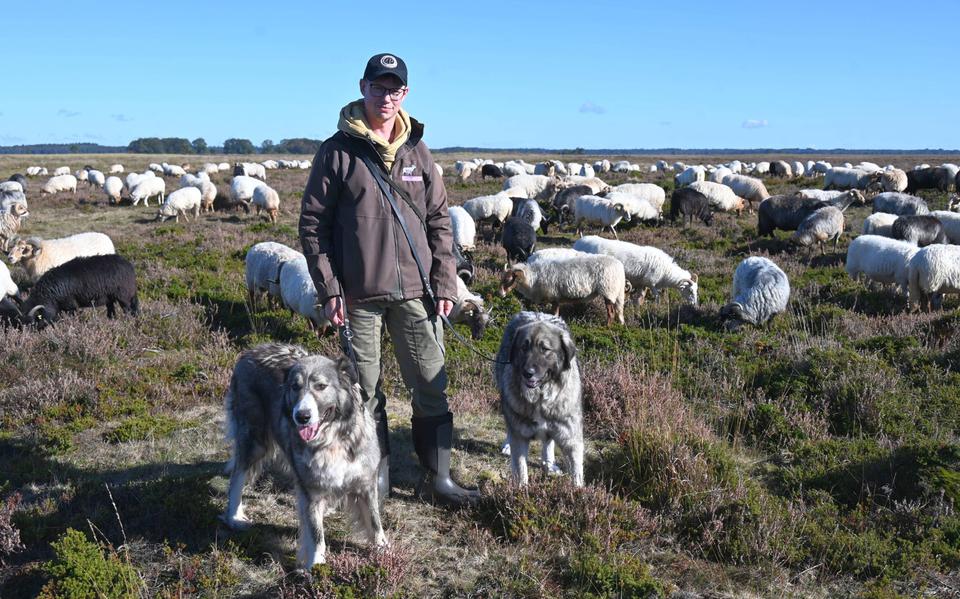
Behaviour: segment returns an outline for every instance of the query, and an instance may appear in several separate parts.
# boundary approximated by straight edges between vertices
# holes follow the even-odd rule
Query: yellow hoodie
[[[398,130],[392,143],[376,134],[372,131],[366,119],[362,99],[348,104],[341,109],[338,129],[350,135],[368,140],[374,144],[389,171],[392,166],[398,149],[408,140],[411,129],[410,116],[401,107],[399,111],[395,126]]]

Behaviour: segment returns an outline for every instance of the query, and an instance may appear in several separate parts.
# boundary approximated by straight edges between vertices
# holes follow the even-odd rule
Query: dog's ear
[[[564,356],[564,361],[563,365],[565,370],[569,369],[573,360],[576,356],[576,348],[572,338],[568,331],[564,330],[561,334],[561,344]]]
[[[514,360],[514,356],[518,355],[518,347],[524,336],[524,328],[522,327],[514,331],[514,335],[509,350],[507,358],[507,363],[513,364]]]
[[[349,389],[359,382],[357,369],[351,359],[346,356],[342,356],[336,361],[338,375],[344,387],[345,388]]]

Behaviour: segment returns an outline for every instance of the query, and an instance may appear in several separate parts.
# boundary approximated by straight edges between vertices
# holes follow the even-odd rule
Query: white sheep
[[[450,206],[448,210],[455,243],[459,245],[463,250],[470,251],[475,250],[476,227],[476,223],[467,211],[462,206]]]
[[[69,166],[62,166],[55,169],[53,175],[54,176],[69,175],[71,172]]]
[[[558,189],[570,187],[578,185],[584,185],[588,186],[593,190],[593,194],[597,195],[609,192],[611,190],[611,186],[598,177],[584,177],[571,175],[564,178],[562,182],[558,185]],[[538,199],[548,199],[539,196]]]
[[[756,175],[761,175],[768,174],[770,170],[770,162],[766,161],[761,161],[756,163],[751,172],[751,174]]]
[[[799,161],[793,161],[791,164],[794,176],[799,177],[804,176],[806,169],[803,163]]]
[[[525,197],[533,199],[546,200],[551,199],[558,189],[559,181],[552,177],[540,175],[531,175],[523,174],[509,177],[505,179],[502,186],[502,190],[508,190],[512,188],[519,188],[525,191]]]
[[[802,196],[827,202],[834,200],[847,192],[838,190],[805,189],[801,189],[797,193]]]
[[[517,210],[517,216],[532,226],[535,231],[540,229],[543,221],[543,216],[541,208],[536,200],[526,199],[518,203],[520,204]]]
[[[165,194],[165,180],[159,177],[149,177],[141,179],[131,191],[130,196],[134,207],[137,206],[142,199],[145,206],[149,206],[149,199],[156,196],[158,197],[158,205],[163,202]]]
[[[35,281],[47,271],[78,257],[114,254],[115,250],[113,242],[107,235],[95,232],[87,232],[56,239],[42,239],[38,237],[18,238],[12,243],[8,253],[8,260],[11,264],[22,263],[30,280]]]
[[[185,187],[189,186],[198,188],[198,190],[204,181],[209,181],[209,175],[202,171],[196,175],[190,173],[186,173],[180,177],[180,187]]]
[[[8,268],[5,263],[0,262],[0,300],[8,296],[16,296],[19,290],[15,282],[13,281]]]
[[[231,169],[231,167],[229,163],[225,162],[222,162],[217,164],[218,171],[227,171]]]
[[[103,172],[93,169],[87,170],[87,182],[90,187],[94,187],[95,186],[102,189],[105,183],[106,176]]]
[[[759,203],[770,196],[763,182],[759,179],[742,175],[732,174],[724,177],[722,183],[732,189],[736,195],[743,198],[752,204],[755,201]]]
[[[273,170],[279,167],[277,160],[268,159],[260,163],[263,168],[269,170]]]
[[[552,303],[555,316],[559,314],[560,304],[589,302],[596,297],[602,297],[606,307],[608,327],[616,319],[619,323],[624,324],[623,310],[626,282],[624,268],[620,261],[610,256],[579,254],[572,258],[539,259],[532,262],[518,263],[502,273],[500,294],[503,298],[513,289],[532,303]]]
[[[912,257],[909,264],[909,299],[910,303],[929,311],[931,306],[940,308],[943,294],[949,293],[960,294],[960,246],[936,244],[919,249]]]
[[[843,212],[835,206],[827,206],[816,210],[804,219],[799,225],[793,236],[794,241],[804,247],[809,247],[816,243],[820,246],[822,255],[825,255],[824,243],[831,240],[834,244],[834,251],[836,252],[839,239],[843,232],[845,223]]]
[[[111,176],[106,179],[103,188],[104,194],[107,196],[108,200],[111,204],[116,204],[120,202],[122,192],[124,184],[120,178],[115,176]]]
[[[688,167],[674,177],[674,180],[676,187],[681,187],[689,185],[697,181],[704,181],[706,178],[706,172],[704,167],[698,165]]]
[[[245,258],[245,275],[249,301],[252,309],[256,311],[258,299],[261,293],[266,293],[269,299],[281,300],[280,279],[280,268],[286,263],[302,257],[301,253],[281,243],[267,241],[255,244],[248,251]]]
[[[529,264],[543,260],[558,260],[575,258],[586,253],[572,248],[545,248],[534,252],[525,260]]]
[[[727,167],[720,167],[711,172],[707,179],[711,182],[718,183],[722,183],[724,177],[731,174],[735,174],[733,170]]]
[[[934,211],[929,213],[941,222],[945,234],[951,244],[960,244],[960,213],[949,211]]]
[[[615,227],[621,220],[630,220],[630,215],[622,202],[613,203],[602,197],[591,195],[576,197],[574,204],[574,214],[573,218],[577,234],[581,234],[583,223],[599,224],[602,229],[609,228],[617,239]]]
[[[202,172],[207,174],[208,176],[214,174],[218,173],[219,171],[218,165],[215,163],[207,162],[202,165],[199,170],[198,173]]]
[[[463,208],[471,217],[475,223],[489,220],[501,224],[512,214],[513,208],[513,202],[506,193],[501,192],[493,195],[483,196],[469,199],[463,203]]]
[[[195,187],[190,186],[181,188],[170,193],[159,208],[156,219],[161,222],[173,217],[177,223],[181,214],[187,222],[188,221],[187,212],[192,211],[196,220],[199,216],[202,196],[201,191]]]
[[[883,171],[880,176],[880,182],[882,190],[886,192],[902,192],[907,188],[908,181],[906,173],[902,170],[894,168],[894,169]]]
[[[730,187],[726,185],[709,181],[699,181],[691,184],[690,188],[706,196],[711,207],[716,210],[725,212],[734,211],[740,214],[746,206],[746,201],[742,198],[738,197]]]
[[[666,197],[664,189],[658,185],[647,183],[624,183],[611,188],[610,193],[618,192],[628,194],[643,199],[659,211],[661,211],[665,202]]]
[[[739,264],[734,273],[732,293],[732,302],[720,309],[720,316],[726,321],[726,328],[734,329],[744,322],[756,325],[761,325],[767,322],[777,314],[785,311],[790,296],[790,285],[786,274],[772,261],[763,257],[748,257]]]
[[[873,212],[884,212],[894,214],[901,216],[929,214],[929,209],[926,203],[922,198],[898,192],[885,192],[877,195],[873,198]]]
[[[109,168],[109,173],[112,174],[117,174],[125,172],[123,165],[119,164],[112,164]]]
[[[261,183],[254,190],[252,198],[252,203],[256,208],[257,216],[262,212],[266,213],[267,217],[270,222],[276,223],[278,219],[280,202],[279,195],[277,191],[265,184]]]
[[[639,291],[637,302],[642,305],[648,289],[652,291],[654,297],[659,297],[661,290],[671,288],[677,289],[686,304],[696,305],[698,301],[698,276],[683,269],[665,252],[653,246],[641,246],[624,241],[610,240],[597,236],[586,236],[576,241],[573,246],[575,250],[595,254],[609,255],[617,259],[623,264],[626,278],[635,293]]]
[[[148,166],[148,170],[157,174],[164,174],[164,168],[161,164],[155,163],[150,163]]]
[[[331,324],[325,316],[323,306],[318,304],[317,291],[310,275],[305,257],[298,252],[298,256],[294,259],[283,263],[280,273],[280,291],[282,303],[290,310],[307,318],[310,327],[315,329],[322,335]]]
[[[41,188],[41,194],[52,194],[65,191],[70,191],[76,194],[77,184],[77,179],[72,175],[67,174],[51,177]]]
[[[16,237],[22,224],[20,215],[13,213],[0,211],[0,250],[7,252],[11,244]]]
[[[872,179],[872,173],[860,169],[840,167],[835,167],[826,171],[824,182],[824,189],[837,189],[841,190],[852,189],[857,189],[864,190],[868,186]]]
[[[892,284],[904,291],[908,289],[908,279],[909,261],[918,249],[914,244],[877,235],[861,235],[854,239],[848,247],[846,258],[846,273],[856,281],[862,277],[870,281],[881,285]]]
[[[628,215],[627,220],[640,222],[661,220],[662,216],[660,208],[655,206],[645,198],[639,197],[632,194],[615,191],[612,191],[603,197],[608,203],[615,204],[622,204]]]
[[[894,214],[885,213],[881,212],[877,212],[866,217],[863,223],[862,235],[877,235],[887,237],[891,237],[892,233],[892,226],[899,216]]]
[[[201,195],[201,212],[205,213],[213,211],[214,203],[218,194],[218,190],[215,184],[209,181],[203,181],[200,187]]]
[[[254,192],[258,186],[262,185],[264,181],[248,176],[238,175],[233,177],[231,181],[230,196],[232,203],[241,203],[248,205],[252,200]]]
[[[591,178],[596,176],[595,169],[591,165],[587,164],[583,164],[580,169],[578,174],[581,176]]]
[[[132,191],[139,182],[148,178],[156,178],[156,174],[152,171],[148,170],[143,173],[130,172],[125,179],[125,184],[128,190]]]
[[[161,164],[162,168],[162,173],[167,176],[176,177],[180,177],[187,173],[184,168],[178,165],[172,165],[165,162]]]

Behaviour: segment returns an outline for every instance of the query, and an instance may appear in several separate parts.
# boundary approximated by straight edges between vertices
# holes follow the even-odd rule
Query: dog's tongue
[[[303,441],[308,442],[312,440],[317,434],[320,426],[318,422],[317,424],[313,424],[304,426],[298,429],[299,434]]]

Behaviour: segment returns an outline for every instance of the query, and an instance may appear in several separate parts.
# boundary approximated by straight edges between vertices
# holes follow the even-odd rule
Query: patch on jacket
[[[402,181],[415,182],[422,182],[423,180],[422,175],[415,174],[416,172],[416,164],[404,167],[402,169],[401,177]]]

